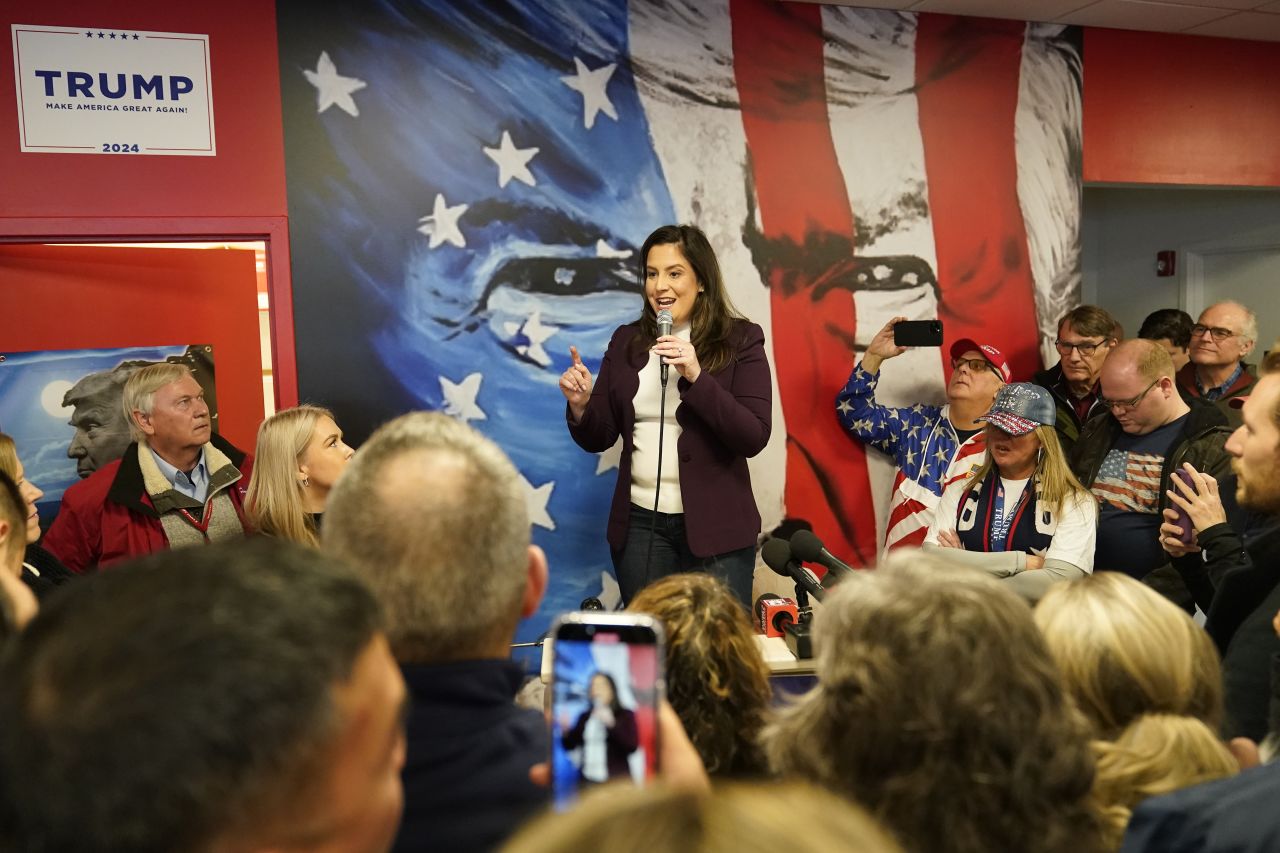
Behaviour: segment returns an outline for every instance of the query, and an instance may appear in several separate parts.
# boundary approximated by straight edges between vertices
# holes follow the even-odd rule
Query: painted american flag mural
[[[1050,352],[1055,319],[1079,297],[1080,33],[1056,26],[751,0],[452,2],[281,3],[277,4],[301,396],[333,405],[344,428],[359,438],[388,417],[413,408],[443,409],[501,443],[525,476],[535,540],[550,554],[554,580],[542,612],[521,633],[540,634],[550,615],[610,586],[604,525],[617,459],[584,454],[567,438],[557,381],[575,344],[594,373],[613,328],[638,316],[637,247],[656,225],[695,221],[712,239],[737,308],[765,328],[777,381],[773,440],[751,467],[766,530],[787,516],[807,518],[835,554],[864,563],[875,557],[893,478],[892,463],[845,437],[835,420],[834,397],[849,375],[854,355],[891,316],[942,317],[948,341],[973,336],[1009,353],[1016,378],[1026,378]],[[893,361],[883,370],[878,397],[889,404],[940,403],[947,366],[936,350],[918,350]]]

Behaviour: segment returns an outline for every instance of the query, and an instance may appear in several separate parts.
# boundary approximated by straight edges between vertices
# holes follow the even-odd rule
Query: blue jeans
[[[612,558],[624,605],[646,586],[667,575],[688,572],[704,572],[722,580],[749,613],[751,608],[752,585],[755,563],[755,547],[748,547],[704,558],[696,556],[690,551],[687,541],[683,514],[656,513],[632,504],[627,539],[622,549],[612,551]],[[652,524],[652,551],[650,555],[650,534]]]

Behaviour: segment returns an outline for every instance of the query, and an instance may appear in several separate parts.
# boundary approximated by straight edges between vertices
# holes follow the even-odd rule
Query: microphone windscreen
[[[771,538],[764,543],[761,553],[763,560],[774,572],[785,577],[791,576],[788,566],[792,559],[792,553],[790,545],[786,540]]]
[[[657,313],[656,319],[660,336],[669,335],[673,327],[673,318],[671,312],[667,309],[663,309]]]
[[[822,562],[823,543],[809,530],[797,530],[790,539],[790,546],[793,554],[804,562]]]

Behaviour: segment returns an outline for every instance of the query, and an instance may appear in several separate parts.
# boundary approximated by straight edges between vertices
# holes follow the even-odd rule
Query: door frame
[[[287,217],[138,217],[79,218],[61,217],[29,218],[5,218],[0,243],[120,242],[179,242],[260,241],[265,244],[270,336],[276,410],[296,406],[299,402]]]

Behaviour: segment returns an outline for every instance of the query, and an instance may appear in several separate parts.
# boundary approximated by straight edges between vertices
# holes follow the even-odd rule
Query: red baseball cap
[[[1011,369],[1003,353],[993,345],[987,344],[980,344],[970,338],[962,338],[952,345],[950,353],[953,361],[959,358],[966,352],[973,350],[979,351],[983,356],[995,369],[1005,383],[1011,382]]]

